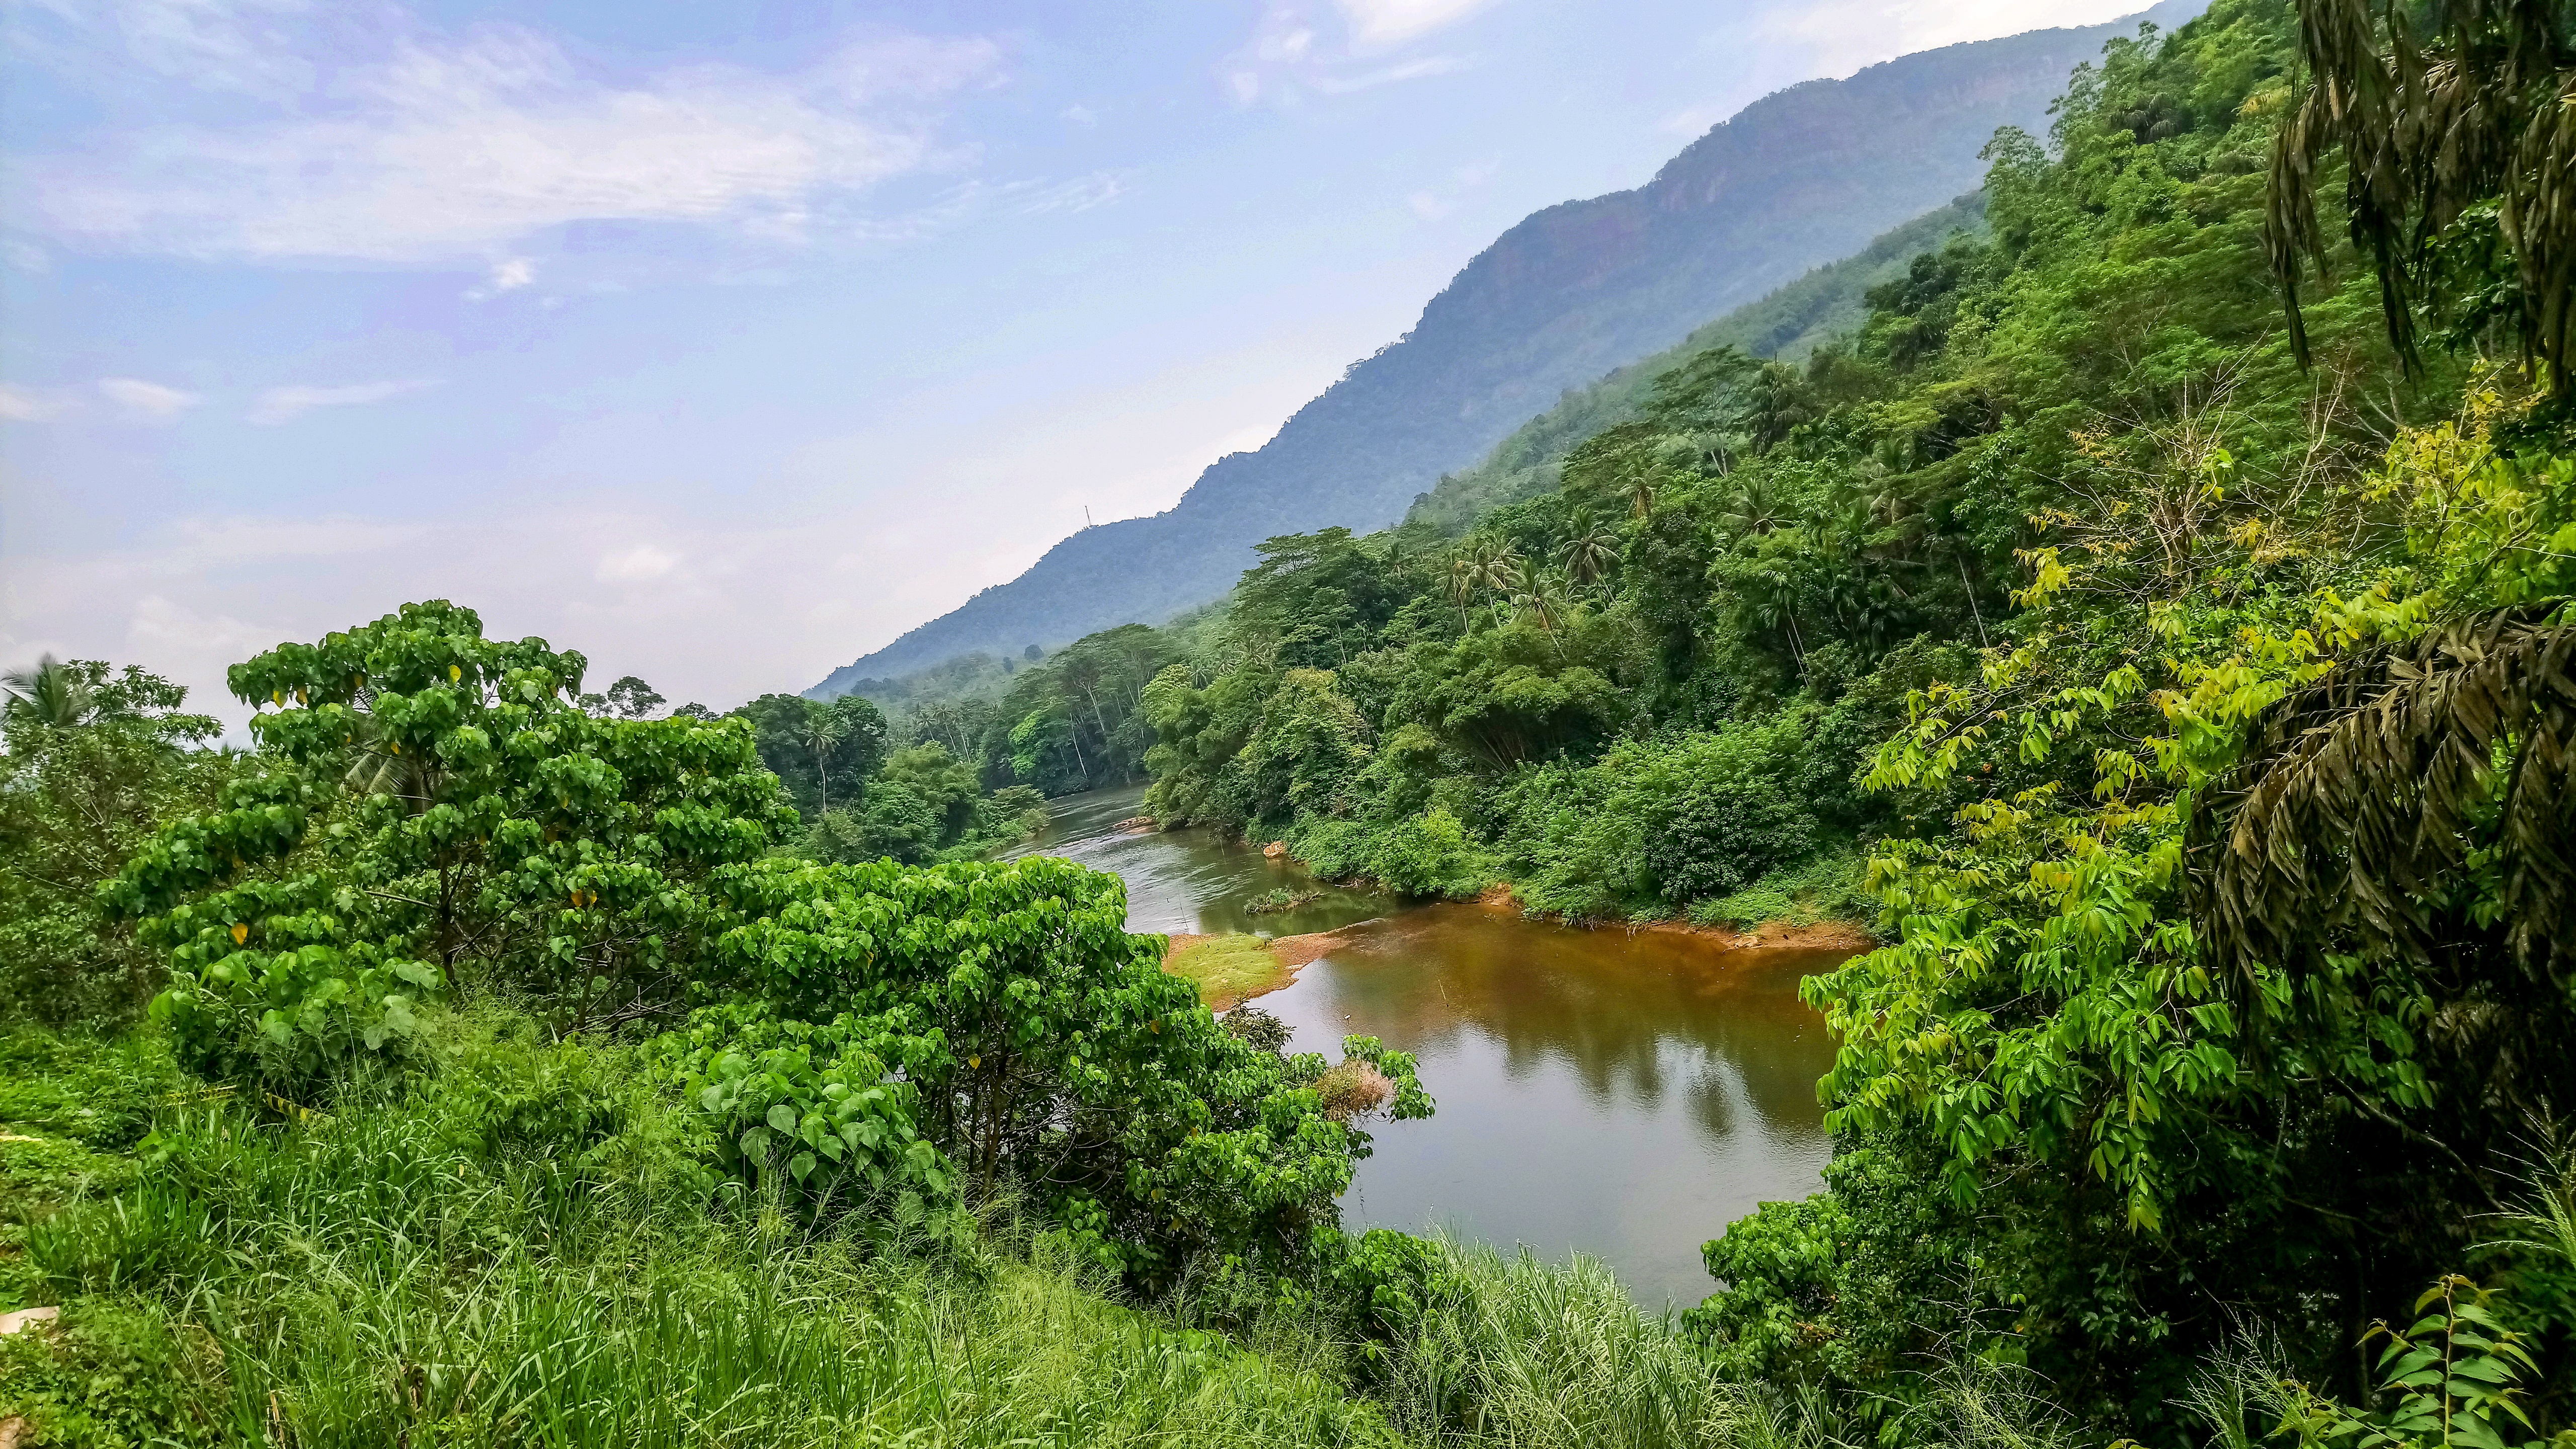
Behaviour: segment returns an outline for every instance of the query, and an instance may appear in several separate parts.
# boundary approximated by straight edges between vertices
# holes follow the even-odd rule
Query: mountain
[[[1556,490],[1563,458],[1586,439],[1640,415],[1659,378],[1705,348],[1727,343],[1753,356],[1794,362],[1866,320],[1868,289],[1902,275],[1916,255],[1939,248],[1955,233],[1983,234],[1985,203],[1979,191],[1880,236],[1858,254],[1815,269],[1761,298],[1691,332],[1681,343],[1613,371],[1585,387],[1567,390],[1551,409],[1524,423],[1473,466],[1442,476],[1435,488],[1415,499],[1404,520],[1451,537],[1466,533],[1486,512]]]
[[[1219,459],[1168,512],[1088,528],[1060,542],[1026,572],[834,673],[807,693],[830,699],[864,678],[902,675],[978,649],[1007,655],[1128,622],[1156,622],[1226,592],[1265,537],[1337,525],[1370,530],[1393,522],[1447,471],[1469,464],[1569,388],[1678,342],[1695,327],[1980,186],[1982,146],[2001,125],[2040,131],[2071,69],[2143,19],[2168,27],[2196,13],[2203,0],[2171,0],[2109,25],[2039,31],[1909,55],[1837,80],[1810,81],[1758,100],[1684,149],[1643,187],[1541,210],[1513,227],[1465,267],[1403,338],[1356,364],[1258,450]]]

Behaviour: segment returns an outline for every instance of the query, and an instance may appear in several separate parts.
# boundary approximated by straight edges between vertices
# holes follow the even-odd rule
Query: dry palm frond
[[[2303,963],[2341,941],[2415,961],[2430,960],[2437,944],[2430,896],[2476,852],[2494,869],[2495,909],[2507,949],[2526,970],[2576,967],[2576,690],[2576,623],[2557,605],[2534,605],[2483,614],[2403,644],[2360,654],[2268,711],[2238,768],[2216,785],[2193,821],[2189,843],[2194,922],[2212,959],[2226,967]]]
[[[2515,261],[2521,295],[2517,322],[2524,359],[2546,361],[2562,396],[2570,392],[2571,294],[2576,292],[2576,54],[2571,54],[2567,0],[2459,0],[2435,9],[2437,33],[2419,37],[2412,7],[2386,0],[2298,0],[2306,86],[2275,144],[2266,221],[2266,247],[2287,295],[2293,345],[2307,355],[2296,290],[2310,262],[2323,271],[2329,251],[2314,196],[2329,154],[2340,149],[2346,164],[2346,201],[2352,239],[2377,265],[2388,335],[2403,358],[2415,357],[2416,307],[2439,290],[2443,264],[2436,243],[2472,209],[2493,204],[2498,228]]]

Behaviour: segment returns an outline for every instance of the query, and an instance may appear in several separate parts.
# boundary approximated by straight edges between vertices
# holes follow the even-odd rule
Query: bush
[[[1687,913],[1694,924],[1747,928],[1774,920],[1806,925],[1821,921],[1865,921],[1875,913],[1875,905],[1864,892],[1865,864],[1855,853],[1843,852],[1816,857],[1793,867],[1775,869],[1753,884],[1725,896],[1695,901]]]
[[[954,863],[926,869],[763,862],[727,877],[728,901],[743,923],[719,939],[715,976],[759,1017],[829,1028],[841,1050],[862,1049],[918,1090],[918,1131],[968,1175],[976,1198],[1016,1181],[1104,1261],[1142,1282],[1163,1285],[1197,1254],[1232,1255],[1269,1273],[1301,1265],[1337,1224],[1336,1201],[1367,1136],[1326,1116],[1311,1086],[1325,1063],[1258,1052],[1223,1030],[1188,983],[1162,970],[1162,939],[1125,933],[1125,893],[1120,881],[1056,858],[1034,857],[1001,863]],[[1412,1082],[1411,1060],[1390,1052],[1380,1065],[1401,1086]],[[712,1011],[699,1024],[736,1020]]]
[[[1493,872],[1469,838],[1457,816],[1435,805],[1419,815],[1397,822],[1377,832],[1368,853],[1371,874],[1392,891],[1408,896],[1461,898],[1476,895],[1492,878]]]

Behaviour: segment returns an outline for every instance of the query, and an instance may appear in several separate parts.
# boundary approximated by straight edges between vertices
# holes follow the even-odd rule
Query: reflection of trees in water
[[[1470,1028],[1500,1043],[1509,1075],[1521,1080],[1553,1061],[1566,1064],[1596,1106],[1659,1102],[1678,1082],[1690,1095],[1693,1113],[1715,1134],[1729,1133],[1737,1109],[1725,1083],[1730,1076],[1765,1120],[1811,1127],[1821,1119],[1813,1084],[1831,1062],[1831,1044],[1821,1019],[1795,998],[1797,976],[1840,960],[1839,953],[1773,953],[1714,959],[1700,939],[1670,935],[1575,930],[1515,921],[1470,906],[1418,911],[1369,934],[1329,962],[1335,1007],[1407,1051],[1436,1053]]]

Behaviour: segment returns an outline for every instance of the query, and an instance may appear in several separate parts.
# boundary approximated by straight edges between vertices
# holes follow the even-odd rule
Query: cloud
[[[11,384],[0,384],[0,420],[27,423],[47,421],[67,411],[72,405],[70,400],[58,393],[31,389]]]
[[[1489,0],[1336,0],[1339,8],[1349,24],[1355,48],[1374,49],[1398,44],[1459,21],[1487,4]]]
[[[287,519],[252,517],[182,519],[164,557],[172,567],[199,570],[235,565],[358,556],[388,552],[419,541],[425,535],[421,526],[348,518],[320,519]]]
[[[1799,4],[1769,11],[1755,29],[1759,39],[1805,43],[1817,73],[1843,76],[1864,66],[1918,51],[2043,28],[2095,24],[2138,10],[2135,0],[1805,0]],[[1668,127],[1696,117],[1697,108],[1675,117]],[[1711,114],[1708,125],[1724,117]]]
[[[621,583],[647,583],[663,579],[675,572],[682,560],[680,555],[648,544],[643,544],[601,559],[595,572],[600,582]]]
[[[1339,15],[1313,13],[1309,0],[1275,0],[1264,12],[1250,40],[1224,64],[1223,79],[1238,107],[1265,99],[1292,106],[1309,93],[1331,96],[1456,72],[1475,64],[1470,58],[1454,55],[1420,55],[1386,64],[1382,53],[1437,30],[1482,8],[1489,0],[1334,0]]]
[[[1499,162],[1487,161],[1456,169],[1441,185],[1411,193],[1407,199],[1408,206],[1417,216],[1426,221],[1441,220],[1456,210],[1457,202],[1466,192],[1482,185],[1498,172]]]
[[[494,293],[508,292],[531,284],[535,277],[535,263],[528,258],[509,258],[495,265],[490,272],[488,284]]]
[[[334,386],[285,385],[263,390],[247,417],[253,424],[280,425],[315,409],[370,404],[435,386],[435,380],[420,379]]]
[[[165,385],[132,378],[103,378],[96,384],[98,391],[132,418],[154,422],[168,422],[205,401],[200,395]]]
[[[1327,94],[1343,94],[1409,80],[1451,73],[1472,67],[1473,62],[1463,57],[1438,55],[1405,62],[1350,76],[1319,74],[1311,81],[1316,89]]]
[[[126,633],[129,652],[150,657],[176,649],[246,660],[282,642],[287,631],[250,623],[227,614],[199,612],[155,593],[136,599],[128,618]],[[212,702],[201,698],[196,702],[201,710]]]
[[[1000,74],[1000,50],[988,40],[902,37],[849,46],[794,75],[699,64],[616,84],[590,76],[553,40],[520,26],[484,25],[457,40],[421,31],[396,10],[360,64],[223,71],[266,104],[213,108],[223,118],[118,131],[89,146],[20,160],[9,178],[30,227],[70,246],[205,259],[436,266],[491,258],[548,229],[583,222],[665,223],[793,242],[858,194],[887,179],[952,163],[960,153],[939,143],[930,100]],[[123,30],[128,47],[148,42],[158,54],[250,54],[239,28],[187,27],[189,15],[239,16],[264,8],[217,0],[124,5],[117,14],[154,19],[156,28]],[[506,291],[514,258],[491,263],[494,289]],[[316,49],[316,36],[295,32],[296,43]]]
[[[973,219],[987,215],[1028,216],[1086,211],[1124,195],[1127,180],[1120,173],[1103,171],[1059,182],[970,180],[947,189],[927,204],[905,212],[855,225],[851,234],[862,239],[881,242],[913,241],[944,232]],[[780,275],[765,270],[731,275],[726,280],[738,283],[781,281]]]

